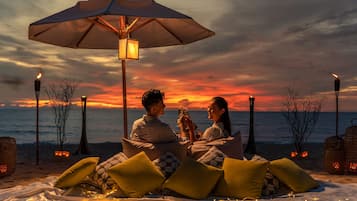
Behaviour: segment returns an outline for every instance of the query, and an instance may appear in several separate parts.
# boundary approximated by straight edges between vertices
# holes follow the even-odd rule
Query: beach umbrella
[[[87,1],[80,1],[74,6],[47,17],[30,24],[28,34],[29,39],[59,46],[74,48],[99,49],[119,49],[119,56],[122,66],[123,117],[124,131],[124,137],[127,138],[127,114],[126,91],[126,59],[130,59],[124,47],[132,47],[129,39],[135,39],[134,45],[144,48],[160,47],[167,46],[188,44],[214,35],[212,31],[199,24],[190,17],[171,9],[157,3],[153,0],[89,0]],[[138,53],[134,58],[138,59]]]

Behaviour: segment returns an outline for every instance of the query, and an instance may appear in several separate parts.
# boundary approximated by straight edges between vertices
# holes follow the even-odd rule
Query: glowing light
[[[8,169],[6,164],[2,165],[1,163],[0,168],[0,173],[6,173]]]
[[[69,158],[68,157],[70,156],[70,152],[68,151],[55,151],[54,155],[57,157]]]
[[[129,39],[120,39],[119,42],[119,52],[118,57],[123,60],[126,59],[139,59],[139,43],[137,40]]]
[[[338,79],[338,75],[333,73],[330,74],[337,79]]]
[[[357,162],[350,162],[349,165],[349,170],[355,172],[357,172]]]
[[[38,79],[40,79],[42,77],[42,73],[37,73],[39,74],[35,77]]]
[[[300,155],[303,159],[304,158],[308,157],[309,154],[308,151],[304,151],[300,153]]]
[[[333,168],[337,170],[340,169],[341,166],[339,162],[333,162],[332,165]]]
[[[294,158],[298,156],[298,152],[294,151],[295,152],[291,152],[290,155],[293,159]]]

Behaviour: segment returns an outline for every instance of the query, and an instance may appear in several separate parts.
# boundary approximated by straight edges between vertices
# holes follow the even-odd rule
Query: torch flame
[[[337,79],[338,79],[338,75],[333,73],[330,74]]]
[[[38,73],[37,77],[35,78],[40,79],[42,77],[42,73]]]

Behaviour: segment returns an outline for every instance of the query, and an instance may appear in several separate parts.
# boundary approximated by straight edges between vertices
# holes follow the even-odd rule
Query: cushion
[[[160,143],[156,144],[145,142],[131,140],[124,138],[122,138],[122,145],[124,154],[128,157],[129,157],[133,156],[142,151],[144,151],[146,154],[150,159],[150,160],[154,160],[165,154],[166,152],[170,152],[172,153],[181,161],[186,158],[187,152],[187,148],[188,144],[186,143],[178,142]]]
[[[268,167],[264,180],[263,188],[262,191],[262,195],[266,196],[271,195],[277,194],[279,190],[280,187],[280,183],[278,178],[272,174],[269,168],[270,167]],[[255,154],[251,159],[253,161],[269,161],[263,157],[259,155]]]
[[[212,146],[206,153],[197,160],[199,162],[219,168],[221,168],[223,163],[224,159],[226,156],[224,153],[214,146]]]
[[[248,161],[230,158],[226,157],[224,160],[222,168],[224,171],[224,175],[219,181],[215,190],[214,194],[218,196],[240,198],[238,199],[243,199],[248,197],[253,198],[259,198],[262,190],[264,179],[267,169],[269,162],[263,161]]]
[[[107,170],[114,166],[115,165],[120,163],[123,162],[128,159],[124,153],[122,152],[121,152],[111,157],[105,161],[96,166],[95,172],[93,176],[93,180],[100,186],[103,192],[104,193],[111,192],[114,190],[118,189],[118,187],[114,180],[110,178],[107,172]]]
[[[307,191],[313,188],[318,187],[319,184],[308,174],[300,167],[294,162],[287,158],[283,158],[272,161],[271,160],[270,166],[269,168],[273,175],[275,175],[278,179],[284,183],[295,192],[298,193]]]
[[[56,181],[54,185],[55,187],[62,188],[66,188],[74,186],[78,184],[83,180],[89,175],[93,173],[97,164],[99,160],[99,157],[88,157],[83,159],[82,159],[74,164],[63,172]]]
[[[140,152],[140,153],[132,157],[127,160],[112,167],[107,171],[109,175],[118,185],[121,190],[129,197],[141,197],[148,193],[160,188],[165,179],[164,175],[158,170],[152,162],[144,152]]]
[[[185,196],[195,199],[203,199],[207,197],[212,190],[223,173],[221,169],[206,165],[202,163],[198,162],[190,158],[186,158],[182,163],[172,175],[172,176],[167,179],[162,188],[168,189]]]
[[[168,178],[177,168],[180,164],[180,162],[175,156],[175,155],[170,152],[166,152],[166,153],[153,161],[153,162],[158,169],[164,174],[165,178]]]

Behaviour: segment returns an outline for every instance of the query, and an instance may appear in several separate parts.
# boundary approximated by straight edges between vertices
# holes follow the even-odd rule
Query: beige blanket
[[[114,198],[105,198],[104,195],[98,194],[92,195],[91,197],[71,196],[64,196],[65,192],[58,188],[53,187],[53,184],[56,179],[53,175],[40,181],[27,185],[21,185],[5,189],[0,189],[0,200],[3,201],[90,201],[94,200],[107,201],[121,200],[126,201],[165,201],[163,200],[172,201],[191,201],[187,199],[170,196],[160,196],[160,195],[142,198],[122,198],[118,199]],[[324,201],[357,201],[357,183],[350,184],[328,183],[321,183],[319,188],[309,192],[297,194],[284,195],[279,197],[274,197],[273,200],[278,201],[288,201],[292,200],[301,201],[317,201],[315,200]],[[211,197],[206,200],[233,200],[226,198],[215,198]],[[261,198],[260,200],[271,200],[271,198]]]

